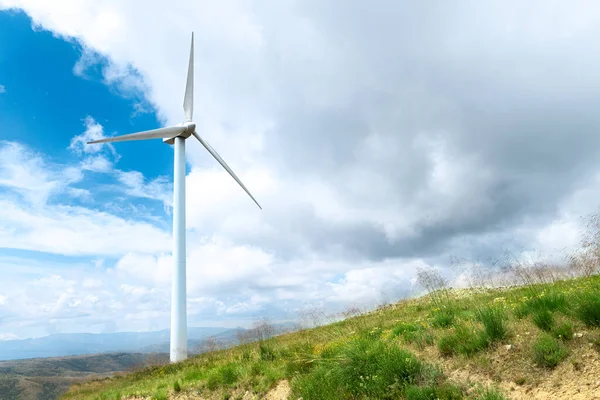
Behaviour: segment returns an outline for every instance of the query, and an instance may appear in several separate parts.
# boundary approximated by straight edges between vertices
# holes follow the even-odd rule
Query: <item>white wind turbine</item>
[[[174,267],[172,283],[170,362],[176,362],[181,361],[187,358],[187,326],[186,303],[186,236],[185,213],[185,178],[186,172],[185,149],[185,140],[193,135],[233,178],[261,209],[262,208],[237,176],[218,154],[195,130],[196,125],[192,121],[193,116],[194,76],[194,39],[192,31],[192,36],[188,72],[183,107],[187,121],[176,126],[162,128],[88,142],[90,144],[161,138],[165,142],[174,146],[174,190],[173,213],[173,249]]]

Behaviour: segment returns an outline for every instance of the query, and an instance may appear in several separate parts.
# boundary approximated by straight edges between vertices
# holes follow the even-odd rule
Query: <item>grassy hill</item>
[[[74,385],[62,399],[250,399],[254,398],[319,400],[336,399],[514,399],[600,399],[600,276],[595,276],[507,288],[453,290],[445,287],[443,280],[425,279],[432,291],[427,296],[403,301],[326,325],[270,338],[258,329],[254,342],[193,357],[183,363],[143,369],[126,375]]]
[[[0,361],[0,400],[51,400],[56,399],[74,383],[87,381],[91,378],[104,378],[121,371],[136,369],[149,365],[163,364],[168,361],[168,354],[147,354],[116,353],[108,354],[47,358],[38,358],[22,360]]]

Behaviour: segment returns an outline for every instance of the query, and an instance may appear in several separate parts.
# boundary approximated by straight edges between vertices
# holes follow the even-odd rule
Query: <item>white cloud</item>
[[[166,211],[172,205],[172,191],[170,182],[167,181],[166,177],[158,177],[147,182],[141,172],[137,171],[123,171],[116,168],[114,163],[118,162],[120,157],[112,144],[108,143],[95,144],[89,145],[87,142],[105,138],[103,126],[95,121],[93,117],[87,116],[84,121],[85,129],[83,133],[72,138],[69,149],[78,155],[83,157],[81,164],[81,170],[102,173],[109,173],[114,174],[116,181],[121,183],[126,195],[134,197],[158,200],[162,202]]]
[[[0,333],[0,341],[15,340],[21,339],[16,335],[12,333]]]
[[[101,152],[104,148],[108,148],[114,157],[118,157],[116,151],[113,145],[109,143],[93,144],[86,144],[89,142],[105,138],[103,126],[97,123],[92,116],[88,116],[84,119],[85,131],[81,134],[73,137],[69,145],[69,149],[79,154],[93,154]]]
[[[340,282],[328,284],[331,288],[331,293],[326,300],[333,302],[343,305],[356,303],[373,305],[375,301],[384,299],[391,300],[415,294],[412,281],[416,274],[417,268],[429,267],[427,264],[420,260],[416,260],[408,262],[391,261],[371,267],[356,269],[348,271]]]
[[[0,188],[5,189],[0,194],[0,241],[2,247],[38,251],[68,255],[122,255],[132,251],[144,253],[151,253],[170,250],[170,234],[148,223],[129,220],[98,210],[68,204],[71,197],[91,201],[93,196],[88,190],[71,186],[83,180],[83,174],[77,167],[50,163],[43,156],[20,144],[11,142],[2,142],[0,146]],[[121,193],[128,193],[132,190],[130,185],[120,186]],[[159,193],[154,185],[152,194]],[[49,203],[51,197],[57,201]],[[13,194],[21,195],[16,199]]]
[[[51,205],[41,208],[18,204],[5,200],[0,200],[0,241],[4,247],[27,250],[41,251],[66,255],[120,255],[132,251],[147,253],[170,250],[170,234],[147,223],[128,220],[103,212],[74,206]]]
[[[18,143],[12,142],[0,142],[0,186],[19,194],[29,203],[39,207],[45,205],[49,198],[54,195],[63,193],[68,186],[81,180],[83,176],[77,167],[56,168],[56,166],[46,161],[42,155],[34,152]]]
[[[105,156],[101,155],[91,156],[85,157],[81,164],[81,168],[84,170],[105,173],[110,172],[113,168],[113,163],[106,158]]]
[[[138,171],[121,171],[117,170],[116,172],[118,181],[123,184],[127,195],[140,198],[145,198],[162,201],[166,211],[172,204],[172,186],[166,177],[158,177],[146,183],[145,179],[142,173]]]
[[[577,216],[590,210],[598,197],[600,183],[575,180],[599,170],[595,150],[596,104],[587,89],[597,86],[598,61],[587,54],[588,44],[597,41],[598,7],[589,2],[548,6],[542,1],[525,6],[503,2],[482,6],[475,2],[459,7],[422,7],[413,2],[376,2],[368,8],[338,6],[340,2],[305,2],[187,1],[155,2],[84,1],[0,0],[0,7],[21,7],[41,26],[63,36],[80,40],[85,50],[73,71],[82,77],[102,59],[104,83],[144,107],[143,95],[156,108],[163,123],[179,123],[183,117],[181,107],[190,31],[196,31],[196,129],[209,140],[264,206],[261,212],[193,138],[186,143],[191,169],[187,177],[188,267],[191,315],[201,317],[267,312],[276,306],[291,310],[304,300],[332,304],[377,302],[382,297],[408,293],[417,265],[448,266],[439,261],[456,252],[470,256],[495,254],[508,244],[532,246],[549,253],[564,245],[575,245],[579,224]],[[94,310],[99,319],[115,313],[119,329],[167,322],[171,263],[169,233],[152,225],[119,217],[129,205],[108,201],[101,210],[48,203],[48,199],[59,193],[86,200],[98,194],[73,187],[82,177],[62,166],[47,167],[43,158],[12,149],[0,170],[0,185],[28,199],[24,206],[7,197],[0,206],[0,241],[8,246],[66,254],[119,258],[98,266],[93,284],[76,277],[63,279],[88,285],[91,298],[76,294],[78,284],[69,286],[74,293],[55,293],[43,304],[56,316],[73,314],[72,309]],[[130,197],[159,200],[168,208],[173,193],[166,177],[149,179],[140,172],[117,170],[114,149],[107,146],[83,146],[84,141],[104,137],[103,127],[88,116],[85,132],[73,139],[70,149],[83,156],[80,170],[111,174],[118,192]],[[540,132],[557,147],[544,147]],[[590,121],[591,130],[572,121]],[[532,17],[535,6],[545,11]],[[567,142],[581,146],[569,150]]]
[[[1,85],[0,86],[0,94],[5,93],[6,91],[6,90],[5,86]]]
[[[92,278],[85,278],[82,283],[83,288],[87,289],[94,288],[98,288],[102,287],[103,284],[101,280]]]

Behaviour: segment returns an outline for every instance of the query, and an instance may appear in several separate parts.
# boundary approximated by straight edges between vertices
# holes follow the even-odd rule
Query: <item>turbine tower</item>
[[[185,213],[185,177],[186,173],[185,140],[193,135],[242,188],[256,204],[260,208],[262,208],[246,187],[216,151],[196,132],[193,119],[194,77],[194,36],[192,31],[190,55],[183,107],[187,121],[175,126],[167,127],[88,142],[90,144],[152,139],[162,138],[164,142],[174,146],[174,190],[173,213],[173,251],[174,267],[172,280],[170,362],[178,362],[187,359],[187,326],[186,303],[186,236]]]

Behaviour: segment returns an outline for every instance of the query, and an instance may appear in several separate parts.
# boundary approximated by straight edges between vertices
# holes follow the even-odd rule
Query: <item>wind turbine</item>
[[[186,236],[185,213],[185,176],[186,172],[185,149],[185,140],[193,135],[216,160],[231,176],[260,208],[262,208],[246,187],[221,157],[195,130],[196,125],[193,120],[194,76],[194,36],[192,31],[190,54],[183,107],[185,114],[186,122],[174,126],[151,130],[88,142],[90,144],[152,139],[162,138],[164,142],[174,146],[174,190],[173,213],[173,248],[174,268],[172,282],[170,359],[171,363],[187,359],[187,326],[186,303]]]

